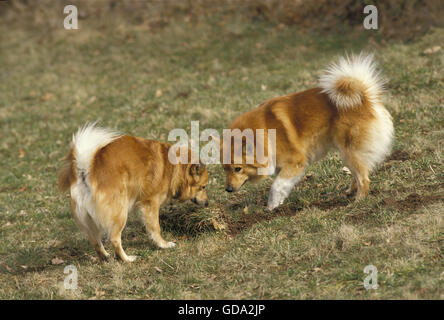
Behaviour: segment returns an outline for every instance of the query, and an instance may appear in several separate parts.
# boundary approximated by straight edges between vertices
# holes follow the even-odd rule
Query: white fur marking
[[[277,177],[274,181],[271,187],[268,202],[268,210],[272,210],[282,204],[289,194],[295,185],[300,181],[303,176],[302,172],[299,176],[293,178],[287,179]]]
[[[371,169],[377,164],[382,162],[387,155],[391,152],[394,131],[391,114],[380,104],[376,104],[372,107],[375,111],[376,119],[371,122],[367,143],[364,144],[363,149],[358,152],[361,161],[367,164],[368,168]]]

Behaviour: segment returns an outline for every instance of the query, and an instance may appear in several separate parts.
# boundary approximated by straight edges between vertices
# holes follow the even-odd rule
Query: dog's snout
[[[227,186],[226,189],[227,192],[233,192],[233,190],[232,186]]]
[[[199,200],[196,198],[192,198],[191,201],[196,204],[202,206],[208,207],[209,205],[209,201],[207,200],[206,199],[204,203],[203,200]]]

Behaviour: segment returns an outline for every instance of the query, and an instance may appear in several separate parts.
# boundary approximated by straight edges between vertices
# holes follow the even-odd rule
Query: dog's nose
[[[233,190],[232,186],[227,186],[226,189],[227,192],[233,192]]]
[[[205,203],[205,207],[208,207],[209,206],[209,202],[207,200]]]

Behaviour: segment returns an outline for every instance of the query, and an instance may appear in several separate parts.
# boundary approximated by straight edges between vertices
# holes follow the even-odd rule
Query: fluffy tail
[[[373,60],[373,54],[365,55],[361,53],[359,56],[352,55],[351,57],[343,57],[336,63],[331,64],[323,73],[320,78],[319,84],[323,92],[327,94],[339,110],[344,110],[360,106],[367,102],[371,104],[372,106],[379,102],[383,89],[384,81],[377,70],[376,64]]]
[[[58,186],[61,191],[65,191],[71,186],[72,182],[74,179],[73,160],[74,160],[73,155],[72,148],[71,148],[69,153],[66,157],[62,166],[59,172],[58,179]]]
[[[73,135],[73,139],[69,153],[65,159],[64,163],[59,172],[58,179],[58,186],[61,191],[65,191],[71,186],[77,175],[77,180],[84,183],[88,187],[86,180],[89,174],[90,166],[94,156],[97,150],[107,145],[120,136],[120,134],[109,129],[101,128],[96,126],[96,123],[89,123],[78,129],[77,133]]]
[[[72,142],[73,154],[78,176],[83,175],[87,176],[89,173],[90,166],[94,156],[97,151],[121,136],[118,132],[105,128],[97,127],[95,122],[93,123],[89,123],[80,128],[74,136]]]
[[[96,152],[119,137],[120,137],[120,134],[109,129],[101,128],[97,127],[95,122],[93,123],[88,123],[79,129],[73,136],[71,147],[59,172],[58,182],[59,188],[62,191],[67,190],[75,179],[77,174],[78,181],[86,183],[86,179],[88,176],[91,163]]]

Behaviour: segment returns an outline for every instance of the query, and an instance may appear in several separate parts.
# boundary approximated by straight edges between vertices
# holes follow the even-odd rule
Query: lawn
[[[202,19],[199,23],[180,18],[173,24],[156,29],[123,23],[117,19],[80,20],[79,30],[50,29],[32,27],[19,21],[7,24],[1,21],[0,60],[0,251],[0,299],[364,299],[444,299],[444,262],[442,250],[444,241],[444,173],[443,158],[444,136],[444,48],[433,53],[426,50],[444,42],[444,29],[434,28],[425,35],[406,42],[382,39],[376,31],[344,28],[341,32],[322,33],[261,21],[250,21],[235,16],[225,19]],[[136,262],[127,264],[114,260],[104,263],[98,261],[93,248],[76,227],[69,210],[69,196],[57,191],[57,173],[75,130],[86,122],[99,120],[101,124],[134,135],[165,141],[173,128],[190,129],[191,121],[199,121],[200,129],[213,128],[220,132],[235,117],[269,98],[316,86],[321,69],[340,54],[363,51],[373,52],[388,82],[384,102],[394,119],[395,131],[394,153],[371,174],[371,192],[368,198],[357,203],[344,195],[351,178],[338,155],[333,153],[309,169],[306,176],[280,208],[270,213],[265,210],[271,179],[233,194],[224,192],[224,173],[219,165],[210,166],[209,208],[173,203],[161,209],[164,239],[177,241],[178,248],[166,250],[156,249],[143,229],[137,211],[132,214],[123,235],[123,246],[128,254],[140,256]],[[78,290],[64,290],[64,267],[73,264],[78,270]],[[366,265],[374,265],[378,271],[378,289],[366,290],[363,285]]]

